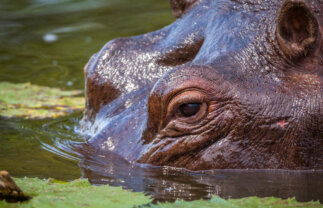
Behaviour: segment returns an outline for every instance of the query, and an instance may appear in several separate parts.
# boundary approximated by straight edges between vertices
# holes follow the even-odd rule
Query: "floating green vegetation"
[[[15,179],[18,186],[27,194],[33,198],[29,201],[18,203],[8,203],[4,201],[0,201],[0,207],[3,208],[33,208],[62,207],[66,208],[77,207],[90,207],[101,208],[112,207],[116,208],[123,207],[131,207],[146,204],[152,201],[150,197],[143,194],[124,190],[120,187],[111,187],[107,185],[103,186],[93,186],[86,180],[76,180],[68,183],[51,179],[45,180],[35,179],[23,179]]]
[[[63,91],[59,89],[33,85],[29,83],[19,84],[14,84],[6,82],[0,82],[0,116],[12,118],[10,117],[37,118],[39,119],[44,118],[54,118],[60,116],[64,116],[71,112],[80,111],[84,108],[84,98],[79,96],[83,92],[79,90],[67,91]]]
[[[107,185],[101,186],[93,186],[86,180],[77,180],[70,182],[57,181],[53,179],[43,180],[32,178],[34,179],[23,178],[25,179],[15,179],[18,186],[27,194],[33,198],[28,201],[20,203],[7,203],[4,201],[0,201],[0,208],[36,208],[59,207],[69,208],[72,207],[90,207],[101,208],[112,207],[116,208],[123,207],[153,207],[160,208],[164,207],[193,208],[207,207],[218,208],[236,208],[240,207],[249,208],[260,208],[303,207],[323,207],[319,202],[314,202],[300,203],[293,199],[282,200],[277,198],[263,198],[253,197],[238,199],[225,200],[214,195],[211,200],[198,200],[190,202],[179,200],[174,203],[164,203],[152,204],[152,199],[142,193],[138,193],[124,190],[120,187],[111,187]]]

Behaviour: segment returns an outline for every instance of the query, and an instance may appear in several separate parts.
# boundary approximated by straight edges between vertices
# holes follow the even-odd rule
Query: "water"
[[[214,193],[226,198],[236,198],[248,196],[273,196],[285,198],[294,196],[300,201],[323,199],[323,172],[311,171],[225,170],[202,172],[189,172],[185,170],[167,167],[154,167],[128,163],[114,155],[109,156],[111,162],[106,163],[106,159],[101,161],[95,158],[81,156],[75,149],[82,147],[83,138],[75,132],[82,114],[74,114],[64,118],[37,120],[11,119],[0,118],[0,169],[8,170],[12,175],[19,177],[25,176],[45,178],[51,177],[63,180],[72,180],[83,176],[89,178],[92,183],[118,185],[137,191],[144,191],[154,196],[155,200],[174,200],[178,198],[189,199],[208,198]],[[83,89],[84,85],[82,69],[91,55],[99,50],[107,41],[120,36],[131,36],[144,33],[158,29],[174,21],[167,0],[140,0],[136,1],[124,0],[34,0],[27,1],[19,0],[2,0],[0,4],[0,81],[7,81],[15,83],[32,82],[30,83],[65,89]],[[90,148],[81,150],[92,153]]]

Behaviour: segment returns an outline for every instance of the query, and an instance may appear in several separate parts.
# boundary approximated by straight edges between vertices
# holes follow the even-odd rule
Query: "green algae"
[[[44,118],[53,118],[61,116],[65,116],[71,112],[80,111],[84,108],[84,98],[79,96],[83,94],[82,90],[77,90],[63,91],[57,88],[52,88],[29,84],[31,83],[15,84],[7,82],[0,82],[0,116],[12,118],[12,117],[35,118],[41,119]]]
[[[250,197],[239,199],[232,199],[226,200],[214,195],[211,200],[202,200],[188,201],[178,200],[172,204],[172,202],[152,204],[152,199],[148,196],[141,192],[133,192],[129,190],[125,190],[120,187],[112,187],[108,185],[98,186],[94,186],[84,179],[80,179],[70,182],[65,182],[52,179],[45,180],[34,178],[24,178],[22,179],[15,179],[16,182],[22,190],[30,196],[32,196],[32,199],[26,202],[18,203],[7,203],[4,201],[0,201],[0,208],[36,208],[59,207],[93,207],[97,208],[106,207],[113,207],[117,208],[122,207],[144,207],[161,208],[166,207],[171,208],[175,207],[180,208],[198,208],[202,207],[223,208],[236,208],[240,207],[249,208],[271,208],[294,207],[316,208],[323,207],[323,205],[318,202],[306,202],[304,203],[298,202],[293,198],[284,200],[272,197],[263,198],[255,197]]]
[[[66,183],[51,179],[45,180],[34,178],[30,179],[25,178],[23,179],[15,179],[16,182],[22,190],[30,196],[32,196],[32,199],[26,202],[18,203],[7,203],[4,201],[0,201],[0,208],[7,208],[14,207],[29,208],[66,207],[64,208],[75,207],[93,207],[97,208],[106,207],[131,207],[149,203],[151,200],[149,196],[145,196],[143,193],[133,192],[128,190],[124,190],[120,187],[111,187],[107,185],[101,186],[93,186],[86,180],[81,179]]]

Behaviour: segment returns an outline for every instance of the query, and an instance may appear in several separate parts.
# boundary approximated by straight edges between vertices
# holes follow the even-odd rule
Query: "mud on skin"
[[[86,106],[81,125],[82,131],[88,138],[84,148],[90,147],[96,150],[94,154],[101,155],[115,153],[129,162],[145,163],[160,166],[172,166],[186,168],[192,170],[261,168],[268,169],[323,169],[323,113],[322,109],[323,45],[323,0],[256,1],[210,0],[171,0],[170,3],[177,20],[170,25],[157,31],[138,36],[126,38],[118,38],[107,43],[98,53],[94,54],[84,69],[86,80]]]

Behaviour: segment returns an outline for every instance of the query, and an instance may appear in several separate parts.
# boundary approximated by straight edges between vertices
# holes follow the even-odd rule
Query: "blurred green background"
[[[158,29],[168,24],[174,20],[169,7],[168,1],[161,0],[52,0],[1,0],[0,5],[0,81],[21,82],[30,82],[37,84],[55,87],[79,89],[84,87],[82,69],[91,55],[99,50],[107,41],[120,36],[131,36],[144,33]]]

